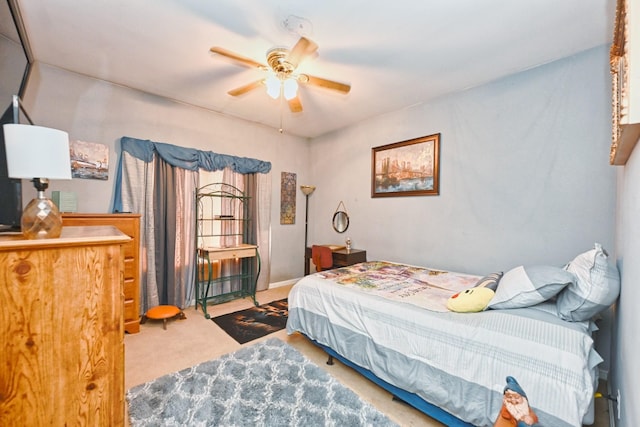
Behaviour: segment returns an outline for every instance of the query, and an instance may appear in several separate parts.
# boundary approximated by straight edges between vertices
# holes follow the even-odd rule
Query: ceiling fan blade
[[[345,94],[349,93],[351,87],[350,85],[334,81],[305,74],[301,74],[298,79],[301,83],[308,84],[325,88],[337,91]]]
[[[295,70],[301,61],[308,56],[313,54],[318,48],[318,46],[316,43],[305,37],[301,37],[296,44],[291,50],[287,56],[286,61],[287,62],[292,65]]]
[[[250,58],[237,54],[226,49],[219,47],[215,46],[210,48],[211,52],[224,56],[233,60],[241,64],[250,68],[257,68],[267,70],[267,66],[256,61]]]
[[[303,109],[300,100],[298,96],[295,97],[287,101],[291,112],[295,113],[302,112]]]
[[[231,90],[227,92],[229,95],[234,96],[239,96],[244,94],[263,85],[264,79],[260,79],[262,80],[255,81]]]

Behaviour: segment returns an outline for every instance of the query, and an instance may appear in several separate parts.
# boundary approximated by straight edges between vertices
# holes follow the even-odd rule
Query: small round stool
[[[147,319],[159,320],[163,320],[163,329],[167,330],[166,329],[167,320],[174,317],[179,316],[180,319],[187,319],[182,310],[176,306],[170,305],[160,305],[149,309],[142,318],[140,323],[143,324],[145,323]]]

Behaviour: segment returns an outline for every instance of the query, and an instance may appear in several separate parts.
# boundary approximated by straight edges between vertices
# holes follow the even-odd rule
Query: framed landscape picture
[[[88,142],[77,140],[70,140],[70,156],[72,171],[72,178],[94,179],[103,180],[108,180],[109,161],[109,150],[107,145],[98,143]]]
[[[421,196],[426,195],[439,195],[439,157],[440,133],[372,148],[372,174],[371,197]]]

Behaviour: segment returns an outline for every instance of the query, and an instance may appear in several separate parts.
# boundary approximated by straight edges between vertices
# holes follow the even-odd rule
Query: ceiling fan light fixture
[[[271,74],[265,79],[265,85],[267,89],[267,93],[270,97],[274,99],[278,99],[280,95],[282,82],[275,75]]]
[[[289,78],[283,81],[283,90],[284,96],[286,100],[290,100],[296,97],[297,96],[298,84],[296,80],[292,78]]]
[[[349,93],[351,86],[348,84],[296,72],[298,65],[307,58],[315,55],[319,45],[302,35],[291,50],[284,47],[276,47],[267,51],[267,66],[251,59],[217,46],[212,47],[209,51],[233,60],[241,65],[267,72],[266,78],[252,82],[228,91],[229,96],[237,97],[264,85],[269,96],[275,100],[286,99],[289,109],[293,113],[299,113],[303,111],[298,92],[299,84],[315,86],[336,91],[345,94]]]

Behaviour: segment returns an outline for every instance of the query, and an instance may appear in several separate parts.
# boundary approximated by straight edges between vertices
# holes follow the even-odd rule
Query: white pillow
[[[495,295],[488,305],[488,308],[497,309],[506,309],[528,307],[543,302],[554,296],[564,288],[575,281],[573,274],[561,268],[550,266],[541,265],[539,266],[519,266],[505,273],[499,283]]]
[[[620,276],[616,266],[608,262],[608,256],[600,244],[596,243],[593,249],[577,256],[574,260],[565,266],[566,270],[574,274],[577,280],[560,293],[557,300],[558,315],[563,319],[570,321],[580,321],[587,320],[610,306],[618,297],[620,290]]]

